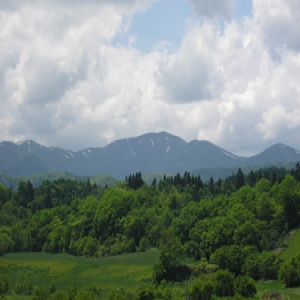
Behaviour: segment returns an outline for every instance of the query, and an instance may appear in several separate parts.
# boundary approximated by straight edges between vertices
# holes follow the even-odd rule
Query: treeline
[[[45,181],[35,190],[30,182],[20,181],[16,193],[0,185],[0,254],[12,251],[16,252],[27,251],[44,251],[54,253],[63,252],[81,256],[101,256],[148,250],[152,248],[161,248],[167,232],[171,232],[179,248],[183,249],[184,254],[199,260],[203,258],[233,272],[236,276],[248,274],[254,277],[251,260],[264,260],[265,252],[283,245],[283,238],[289,230],[300,225],[300,169],[299,164],[289,173],[284,169],[273,168],[251,172],[247,176],[239,169],[237,173],[223,180],[202,182],[201,177],[186,173],[164,178],[157,183],[155,181],[149,186],[144,183],[140,173],[128,176],[124,182],[120,182],[113,187],[100,189],[96,184],[91,185],[89,181],[81,182],[62,179],[53,181]],[[270,272],[258,272],[258,277],[272,278],[277,276],[280,264],[275,256],[267,259],[272,262]],[[163,264],[160,271],[167,272]]]

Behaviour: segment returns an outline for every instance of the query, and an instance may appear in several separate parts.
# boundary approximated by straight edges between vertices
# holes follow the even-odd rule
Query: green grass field
[[[141,253],[135,253],[117,256],[94,258],[75,257],[67,254],[29,253],[10,253],[0,257],[0,273],[4,273],[9,279],[12,288],[21,274],[30,279],[33,286],[43,286],[47,287],[53,282],[57,289],[68,291],[74,281],[78,289],[96,284],[101,287],[103,294],[103,299],[107,299],[109,292],[113,289],[121,288],[130,289],[136,289],[142,286],[148,286],[152,285],[152,276],[153,266],[157,261],[159,256],[159,252],[145,252]],[[260,296],[276,292],[282,293],[285,299],[293,300],[300,299],[300,288],[295,288],[289,289],[284,287],[284,284],[274,281],[257,282],[258,296]],[[284,251],[295,251],[297,248],[295,242],[300,237],[298,232],[290,241],[288,248]],[[170,284],[169,287],[178,290],[180,295],[184,295],[184,285]],[[29,296],[16,296],[12,295],[10,299],[24,300],[29,299]],[[199,263],[188,259],[185,263],[192,264]]]
[[[155,252],[145,252],[143,253],[136,253],[117,256],[94,258],[75,257],[65,254],[27,253],[10,253],[0,258],[0,268],[10,267],[5,271],[5,275],[9,278],[11,287],[15,284],[18,277],[22,274],[29,278],[33,286],[49,286],[52,281],[58,289],[67,291],[74,281],[78,289],[96,284],[100,286],[104,295],[108,295],[110,290],[116,288],[138,288],[139,286],[151,284],[153,266],[158,260],[159,253]]]
[[[286,248],[281,252],[280,257],[285,260],[288,260],[294,256],[300,254],[300,230],[298,229],[293,235],[291,239],[289,240],[287,244],[287,248]]]

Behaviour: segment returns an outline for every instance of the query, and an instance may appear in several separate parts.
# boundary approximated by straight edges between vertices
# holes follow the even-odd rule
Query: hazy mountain
[[[251,165],[260,165],[269,164],[273,162],[281,162],[300,161],[300,152],[283,144],[277,144],[254,156],[248,158],[237,156],[207,141],[194,140],[188,143],[180,138],[164,132],[159,133],[150,133],[137,137],[118,140],[102,148],[88,148],[75,152],[68,150],[52,147],[46,147],[33,141],[27,141],[16,143],[5,141],[0,144],[0,172],[21,176],[25,176],[54,171],[67,172],[80,176],[90,176],[102,174],[108,174],[118,179],[124,179],[126,175],[138,172],[142,172],[142,174],[155,173],[165,173],[174,174],[179,172],[190,171],[206,168],[221,168]]]

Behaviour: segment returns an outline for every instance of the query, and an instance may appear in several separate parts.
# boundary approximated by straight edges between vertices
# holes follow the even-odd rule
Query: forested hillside
[[[162,280],[181,280],[180,258],[188,256],[197,260],[203,259],[221,269],[225,269],[235,276],[246,275],[256,279],[277,279],[280,270],[280,278],[285,279],[285,270],[281,269],[281,261],[277,255],[268,251],[284,247],[284,238],[291,229],[298,228],[300,224],[300,168],[298,163],[295,169],[289,172],[284,169],[273,168],[251,172],[246,177],[240,169],[233,176],[215,182],[212,178],[207,184],[202,181],[200,176],[194,176],[189,173],[164,178],[158,182],[154,179],[150,186],[144,183],[141,173],[129,174],[124,180],[111,187],[99,187],[88,180],[83,182],[62,179],[51,182],[46,180],[37,188],[33,188],[31,181],[20,181],[16,193],[0,185],[0,255],[10,252],[34,252],[67,253],[78,256],[102,256],[149,250],[156,247],[162,252],[159,261],[154,268],[154,280],[158,282]],[[299,260],[293,262],[295,269],[299,271]],[[293,285],[300,283],[300,272],[296,281],[288,284]],[[292,265],[283,265],[288,270]]]

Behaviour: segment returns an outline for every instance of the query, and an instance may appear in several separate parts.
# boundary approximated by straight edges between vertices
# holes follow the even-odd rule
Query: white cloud
[[[190,112],[182,115],[181,125],[194,119],[194,128],[199,127],[197,138],[210,140],[232,151],[244,154],[250,154],[262,149],[274,142],[283,141],[295,147],[300,147],[300,140],[288,138],[300,131],[300,125],[297,117],[300,107],[300,87],[298,80],[300,73],[300,54],[293,45],[285,46],[286,50],[280,52],[280,63],[267,42],[265,28],[271,24],[274,20],[265,21],[265,26],[261,26],[261,18],[269,12],[262,9],[258,12],[258,4],[263,2],[256,1],[255,8],[256,15],[252,18],[244,18],[240,24],[234,21],[225,24],[224,33],[214,24],[205,22],[201,24],[197,23],[190,27],[186,36],[179,50],[165,59],[161,66],[158,78],[165,98],[169,102],[182,103],[181,110],[185,110],[188,106],[183,103],[194,101],[193,110],[189,106]],[[297,12],[295,4],[277,1],[277,9]],[[295,28],[291,20],[282,30],[293,32]],[[282,43],[278,41],[278,47],[282,47]],[[272,33],[268,33],[271,39]]]
[[[100,117],[95,116],[95,111],[100,112],[107,110],[106,105],[111,108],[101,122],[105,123],[111,112],[116,112],[117,108],[110,103],[114,96],[117,102],[123,101],[118,98],[120,86],[124,87],[124,95],[131,77],[131,69],[123,64],[128,58],[124,53],[123,49],[110,47],[111,40],[120,32],[126,30],[127,23],[126,18],[131,16],[136,10],[144,10],[152,3],[148,1],[84,1],[72,2],[72,6],[66,2],[59,1],[55,3],[48,1],[41,2],[29,1],[22,5],[16,1],[1,3],[0,36],[0,71],[1,101],[6,109],[5,115],[0,113],[1,120],[6,119],[5,125],[11,123],[13,126],[1,125],[1,130],[4,138],[16,139],[31,138],[43,140],[48,144],[52,141],[60,144],[62,136],[66,132],[70,138],[65,140],[64,147],[69,141],[72,147],[79,147],[84,141],[71,142],[76,139],[78,131],[77,123],[89,130],[90,123],[94,126]],[[130,49],[126,53],[138,54],[135,50]],[[85,99],[84,103],[78,103],[78,99]],[[121,75],[124,81],[118,81]],[[4,127],[8,133],[4,135]],[[125,70],[123,75],[119,70]],[[118,105],[124,107],[124,103]]]
[[[163,86],[164,90],[162,97],[172,102],[179,103],[202,100],[209,100],[218,96],[222,88],[222,70],[218,68],[217,63],[218,59],[214,54],[216,50],[218,36],[218,32],[209,23],[202,26],[196,25],[191,27],[182,44],[178,52],[174,54],[167,56],[161,64],[160,69],[156,76],[159,84]]]
[[[299,131],[300,95],[300,72],[299,31],[300,4],[295,0],[253,1],[253,16],[246,17],[238,22],[232,19],[233,1],[190,1],[199,15],[209,17],[200,22],[188,21],[185,36],[179,48],[171,53],[167,51],[163,41],[146,55],[134,47],[134,37],[128,36],[126,46],[115,45],[114,40],[118,34],[126,34],[132,16],[138,11],[147,9],[154,1],[147,0],[143,1],[74,1],[71,6],[68,1],[26,1],[26,5],[14,0],[0,2],[0,139],[18,140],[32,138],[42,143],[76,150],[91,146],[102,146],[115,139],[137,135],[152,131],[168,131],[189,140],[197,138],[209,140],[238,154],[252,154],[276,142],[283,142],[300,149]],[[210,19],[223,17],[227,20],[222,27]]]
[[[298,0],[291,0],[287,1],[279,0],[269,0],[263,1],[257,0],[253,0],[253,4],[255,21],[260,27],[260,33],[262,38],[272,55],[278,58],[287,51],[290,50],[298,52],[300,49],[300,34],[299,36],[300,26],[299,20],[300,18],[300,6]]]

